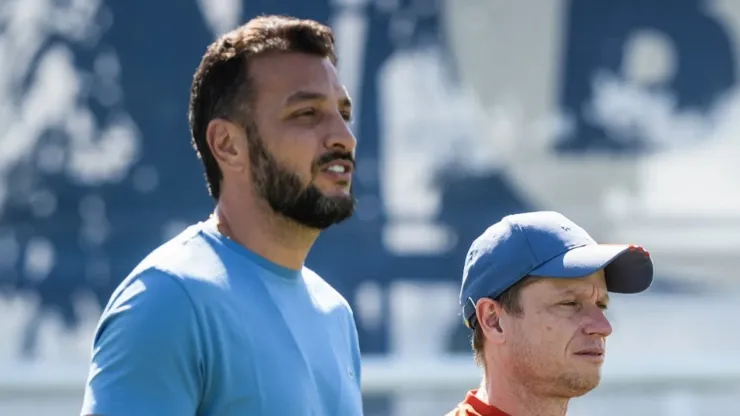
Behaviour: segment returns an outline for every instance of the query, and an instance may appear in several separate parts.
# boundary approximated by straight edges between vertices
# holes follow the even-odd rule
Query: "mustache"
[[[338,151],[327,153],[319,157],[315,162],[314,166],[316,171],[320,167],[336,160],[343,160],[347,161],[351,163],[353,168],[355,167],[355,159],[352,154],[353,153],[348,152]]]

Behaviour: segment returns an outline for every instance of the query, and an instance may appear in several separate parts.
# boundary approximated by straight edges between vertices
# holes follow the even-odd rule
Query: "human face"
[[[576,397],[584,394],[596,387],[600,380],[600,371],[605,355],[605,341],[613,330],[605,315],[608,299],[604,271],[599,271],[585,278],[571,279],[544,278],[523,288],[520,294],[520,303],[523,314],[501,314],[501,327],[509,329],[506,333],[505,354],[514,374],[520,382],[533,390],[561,397]]]
[[[355,209],[351,186],[356,140],[348,125],[352,115],[351,103],[345,89],[339,83],[334,66],[326,58],[296,53],[281,53],[259,57],[252,63],[251,74],[257,94],[252,106],[252,125],[247,127],[250,161],[250,171],[255,189],[260,196],[266,200],[274,211],[310,228],[322,229],[349,218]]]

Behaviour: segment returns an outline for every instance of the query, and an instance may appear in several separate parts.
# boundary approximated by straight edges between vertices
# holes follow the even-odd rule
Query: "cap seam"
[[[526,243],[530,251],[534,258],[534,250],[529,239],[526,234],[522,229],[520,225],[521,224],[511,223],[510,221],[510,224],[514,225],[517,229],[524,237]],[[535,269],[538,266],[531,268],[530,267],[530,271]],[[507,222],[509,222],[508,219]]]

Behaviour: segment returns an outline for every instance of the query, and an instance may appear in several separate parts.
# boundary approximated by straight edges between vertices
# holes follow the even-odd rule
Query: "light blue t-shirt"
[[[81,413],[109,416],[257,416],[280,415],[303,416],[362,416],[360,381],[361,363],[356,327],[351,309],[343,297],[320,277],[309,269],[294,271],[270,262],[220,234],[211,222],[202,222],[191,227],[150,254],[116,289],[103,313],[94,339],[92,361]]]

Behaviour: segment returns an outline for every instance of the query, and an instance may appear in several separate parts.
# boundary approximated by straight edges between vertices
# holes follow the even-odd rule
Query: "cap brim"
[[[640,248],[628,245],[595,244],[574,248],[546,262],[530,272],[530,276],[564,278],[575,278],[584,277],[594,273],[601,269],[605,269],[607,291],[621,293],[639,293],[649,288],[653,280],[653,263],[648,253]]]

